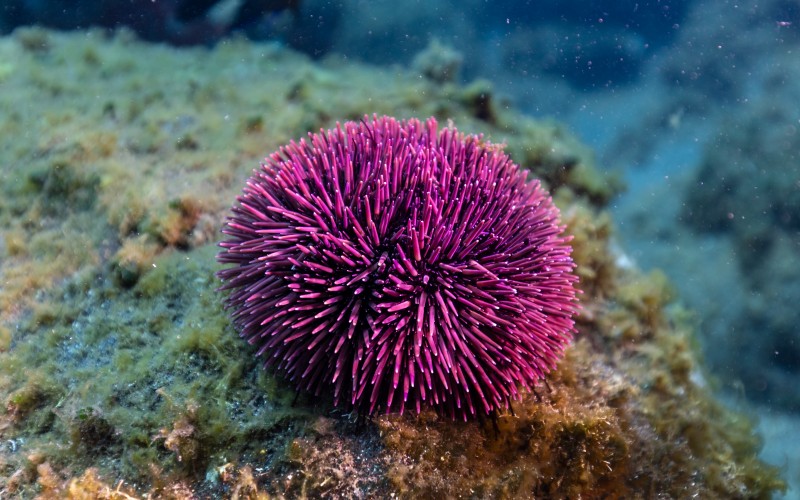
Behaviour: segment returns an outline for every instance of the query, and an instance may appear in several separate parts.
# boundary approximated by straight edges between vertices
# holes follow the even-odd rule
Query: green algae
[[[648,496],[763,497],[783,487],[774,470],[755,459],[759,444],[749,420],[714,401],[693,344],[691,327],[670,301],[673,295],[664,275],[643,276],[624,264],[624,254],[612,247],[613,223],[601,208],[621,186],[595,168],[592,154],[556,124],[536,122],[509,109],[485,81],[466,86],[421,80],[399,68],[378,69],[331,59],[318,63],[273,44],[257,45],[234,39],[213,49],[179,50],[137,43],[128,33],[64,35],[25,29],[0,41],[0,52],[18,62],[1,83],[0,160],[6,168],[0,190],[0,437],[13,445],[0,447],[0,491],[28,497],[38,494],[79,498],[115,488],[125,494],[184,498],[225,494],[295,496],[520,496],[573,497],[600,494],[610,497]],[[328,396],[296,396],[288,384],[261,370],[252,349],[235,334],[217,292],[215,242],[225,213],[258,160],[281,144],[339,120],[360,119],[366,112],[437,118],[506,146],[510,154],[552,188],[572,241],[583,293],[578,339],[549,381],[495,421],[456,423],[425,413],[419,417],[380,416],[367,423],[332,407]]]
[[[10,329],[4,326],[0,326],[0,353],[8,350],[10,346],[11,342],[11,333]]]
[[[26,446],[41,450],[54,467],[92,466],[98,456],[104,457],[102,471],[132,480],[151,480],[148,470],[156,466],[166,474],[173,470],[202,476],[207,468],[223,460],[220,450],[232,446],[241,452],[251,445],[253,435],[266,434],[284,420],[302,421],[305,411],[289,409],[292,394],[256,368],[256,360],[232,330],[221,307],[213,275],[215,247],[208,245],[190,255],[176,250],[161,253],[133,288],[121,289],[108,280],[80,299],[79,285],[67,285],[56,301],[67,303],[77,301],[76,313],[59,316],[41,331],[34,315],[20,330],[33,332],[18,342],[8,363],[4,362],[0,372],[13,389],[5,400],[6,415],[15,435],[26,436]],[[22,370],[19,362],[33,366],[47,378],[31,377],[31,370]],[[48,443],[70,442],[66,448]],[[115,455],[120,461],[107,460]]]

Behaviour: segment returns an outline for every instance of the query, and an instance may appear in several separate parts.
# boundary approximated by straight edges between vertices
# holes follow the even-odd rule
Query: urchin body
[[[315,134],[275,151],[249,179],[224,227],[219,262],[234,265],[219,272],[229,293],[226,303],[242,336],[256,346],[266,365],[287,377],[300,389],[318,394],[331,390],[336,402],[369,414],[381,408],[388,412],[429,407],[454,418],[486,414],[506,407],[553,368],[572,338],[576,308],[574,266],[556,207],[537,180],[527,181],[525,174],[498,147],[448,128],[439,131],[436,122],[374,117]]]

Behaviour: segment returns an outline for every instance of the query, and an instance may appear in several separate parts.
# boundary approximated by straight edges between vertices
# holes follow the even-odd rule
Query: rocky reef
[[[290,497],[553,497],[658,497],[765,498],[784,487],[777,470],[756,459],[760,443],[751,418],[723,407],[715,398],[696,350],[690,313],[676,304],[667,278],[662,273],[641,274],[614,242],[613,223],[604,208],[620,185],[596,169],[591,153],[556,124],[536,122],[512,110],[482,81],[465,87],[440,79],[420,79],[400,68],[372,68],[330,58],[317,63],[280,46],[231,40],[211,49],[177,49],[140,43],[129,32],[62,34],[27,28],[0,40],[0,383],[0,496],[93,498]],[[388,415],[366,419],[334,409],[329,398],[299,397],[281,380],[260,369],[252,348],[239,339],[221,305],[214,256],[223,216],[259,159],[287,141],[341,120],[358,119],[367,113],[452,119],[463,132],[483,133],[549,186],[569,228],[582,291],[577,340],[548,381],[494,421],[455,423],[427,412],[419,417]]]

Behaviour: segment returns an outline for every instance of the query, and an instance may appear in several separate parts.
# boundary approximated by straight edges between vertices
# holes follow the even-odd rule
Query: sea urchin
[[[526,181],[526,175],[499,147],[450,127],[439,131],[435,119],[399,121],[389,117],[367,117],[359,123],[349,122],[278,149],[250,178],[224,226],[219,262],[234,265],[219,272],[236,327],[269,366],[292,381],[299,389],[319,394],[331,390],[335,401],[369,414],[383,407],[387,412],[428,406],[455,419],[504,409],[554,367],[573,335],[576,300],[574,265],[556,206],[537,180]]]

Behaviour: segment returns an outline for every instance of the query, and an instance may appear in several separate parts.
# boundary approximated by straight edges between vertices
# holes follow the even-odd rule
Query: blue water
[[[0,10],[0,31],[9,32],[19,25],[37,23],[64,29],[126,24],[148,39],[181,44],[212,44],[234,31],[259,39],[276,39],[318,58],[334,52],[378,65],[412,64],[416,55],[435,39],[463,56],[455,78],[465,83],[481,77],[490,80],[497,94],[534,117],[555,118],[597,151],[598,167],[620,171],[628,190],[610,203],[623,249],[641,268],[662,267],[679,290],[682,302],[698,313],[698,329],[712,374],[739,405],[739,394],[763,416],[761,428],[768,440],[764,456],[778,465],[789,463],[789,481],[798,481],[798,434],[787,435],[800,408],[800,243],[800,3],[786,0],[704,1],[528,1],[438,0],[409,2],[401,9],[396,1],[237,2],[236,8],[222,9],[228,2],[193,2],[174,0],[140,3],[134,9],[127,0],[96,2],[45,0],[9,0]]]

